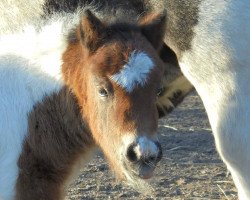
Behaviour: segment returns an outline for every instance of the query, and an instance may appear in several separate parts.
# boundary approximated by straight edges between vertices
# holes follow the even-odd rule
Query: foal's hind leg
[[[165,65],[163,81],[163,90],[159,97],[157,101],[157,106],[160,118],[171,112],[178,104],[182,102],[185,96],[194,89],[192,84],[188,81],[181,71],[175,54],[169,47],[164,44],[161,50],[160,51],[160,56],[163,61],[164,61]]]

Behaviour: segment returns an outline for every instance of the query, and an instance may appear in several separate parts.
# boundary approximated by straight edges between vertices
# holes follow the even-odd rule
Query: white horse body
[[[250,96],[250,9],[250,2],[246,0],[242,1],[223,1],[205,0],[200,4],[199,11],[199,21],[194,30],[195,35],[192,42],[192,46],[190,50],[185,52],[179,61],[182,70],[184,74],[195,87],[202,99],[207,112],[214,135],[218,152],[230,171],[239,193],[239,198],[245,200],[250,198],[250,132],[250,106],[249,102]]]

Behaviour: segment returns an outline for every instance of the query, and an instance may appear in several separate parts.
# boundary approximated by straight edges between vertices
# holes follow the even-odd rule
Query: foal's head
[[[96,17],[91,12],[87,11],[77,28],[75,36],[71,35],[69,45],[63,57],[64,63],[63,70],[65,79],[67,83],[72,89],[77,98],[82,111],[83,119],[87,122],[93,138],[101,148],[108,159],[111,165],[120,177],[133,181],[137,180],[150,178],[157,163],[162,158],[162,153],[160,144],[157,138],[157,128],[158,114],[156,105],[157,95],[161,87],[163,64],[159,58],[156,51],[162,43],[163,28],[165,23],[164,16],[160,15],[148,16],[136,24],[117,23],[109,24],[102,22]]]

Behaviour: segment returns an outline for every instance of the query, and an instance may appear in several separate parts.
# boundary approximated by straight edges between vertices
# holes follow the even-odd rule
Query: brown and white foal
[[[65,189],[81,166],[86,163],[92,152],[99,146],[120,178],[125,179],[134,184],[151,177],[157,163],[162,157],[161,147],[157,139],[157,126],[158,114],[156,104],[157,94],[161,86],[163,63],[159,58],[156,51],[162,43],[162,38],[165,19],[162,15],[149,15],[139,22],[130,24],[117,22],[105,23],[100,20],[87,10],[80,20],[78,15],[70,18],[57,17],[39,29],[29,26],[19,33],[0,36],[0,115],[0,198],[7,199],[33,200],[38,199],[55,200],[64,198]],[[77,18],[80,21],[73,30],[65,27]]]

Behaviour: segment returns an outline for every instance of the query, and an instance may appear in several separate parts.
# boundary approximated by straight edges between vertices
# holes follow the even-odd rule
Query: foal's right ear
[[[104,34],[105,30],[105,26],[90,10],[86,10],[80,24],[80,35],[81,41],[84,47],[86,47],[89,51],[90,52],[94,52],[100,45],[102,41]]]

